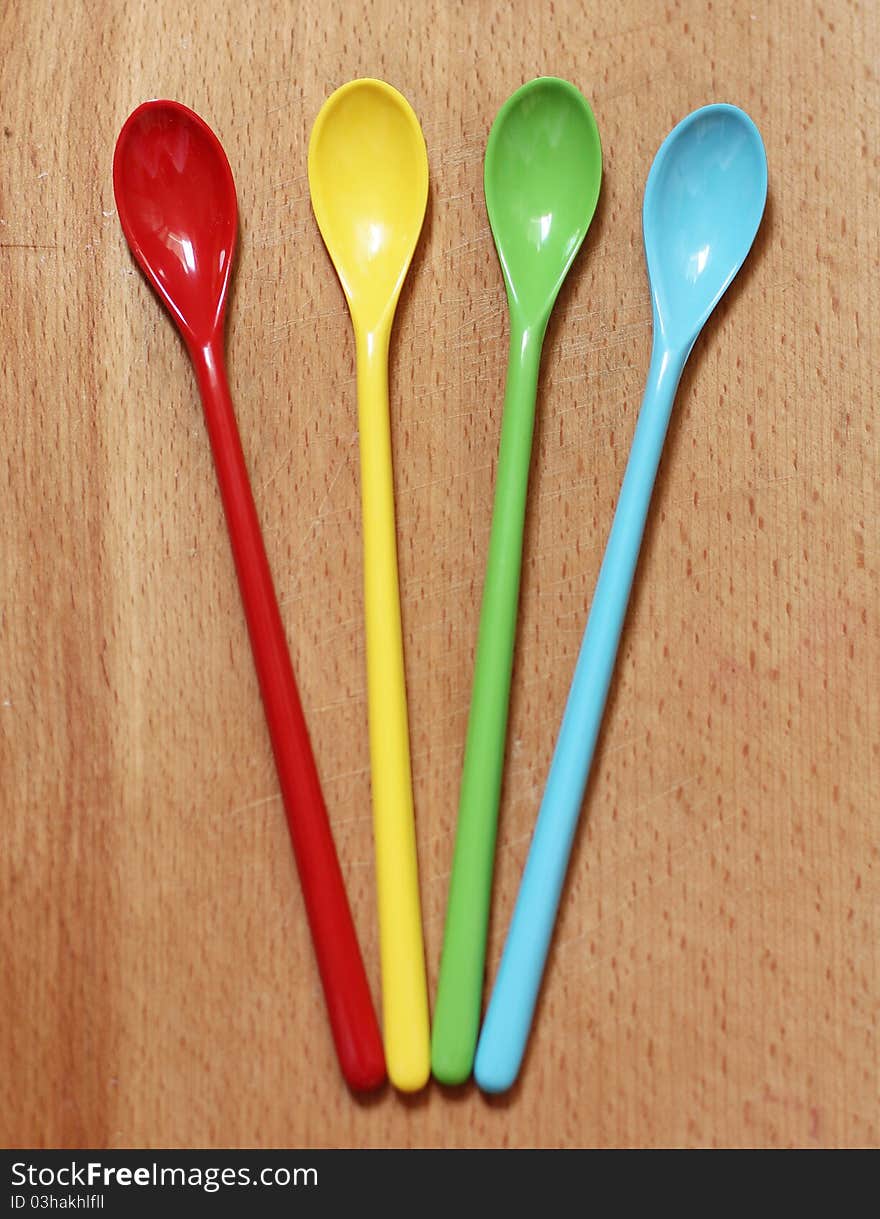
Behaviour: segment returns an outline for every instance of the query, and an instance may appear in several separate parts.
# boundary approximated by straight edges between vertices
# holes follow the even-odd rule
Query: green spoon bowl
[[[512,95],[499,111],[488,138],[484,177],[487,210],[508,293],[512,319],[531,326],[548,319],[556,297],[592,221],[598,201],[602,176],[602,152],[597,124],[588,102],[574,85],[555,77],[542,77],[528,83]]]

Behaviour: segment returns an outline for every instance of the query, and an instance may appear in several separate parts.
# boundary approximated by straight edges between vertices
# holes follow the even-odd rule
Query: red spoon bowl
[[[117,142],[113,165],[114,190],[121,225],[135,259],[171,314],[187,346],[197,376],[291,838],[342,1075],[353,1089],[364,1090],[378,1086],[386,1076],[381,1038],[306,727],[237,428],[225,371],[223,325],[237,230],[237,197],[229,163],[215,134],[195,113],[175,101],[150,101],[137,108],[124,124]]]
[[[136,261],[173,316],[189,347],[207,344],[222,326],[236,240],[238,218],[236,192],[230,165],[216,136],[198,115],[175,101],[153,101],[142,104],[129,116],[118,138],[113,163],[114,188],[121,225]]]

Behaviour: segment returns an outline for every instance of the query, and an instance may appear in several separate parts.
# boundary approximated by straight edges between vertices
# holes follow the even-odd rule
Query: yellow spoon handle
[[[389,1078],[397,1088],[407,1091],[419,1090],[427,1081],[430,1068],[430,1040],[427,989],[420,907],[398,575],[387,373],[388,331],[359,336],[357,347],[358,393],[362,493],[368,705],[385,1049]]]

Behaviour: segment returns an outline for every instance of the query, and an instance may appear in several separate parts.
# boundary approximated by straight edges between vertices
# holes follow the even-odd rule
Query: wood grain
[[[880,1139],[878,1020],[880,872],[880,580],[878,402],[880,21],[874,0],[620,3],[402,3],[8,0],[0,14],[0,768],[2,818],[0,1140],[20,1146],[876,1145]],[[228,341],[234,398],[295,663],[372,983],[379,990],[367,751],[353,343],[342,297],[310,212],[304,159],[310,125],[328,92],[355,75],[381,75],[405,92],[425,125],[432,179],[428,224],[400,308],[393,351],[393,421],[414,773],[429,973],[436,980],[496,454],[506,354],[506,307],[482,200],[482,155],[491,118],[514,87],[542,71],[573,79],[595,105],[607,168],[598,217],[558,308],[545,348],[489,964],[494,974],[634,426],[650,348],[650,315],[639,228],[643,183],[655,149],[678,118],[711,99],[743,104],[765,135],[772,184],[768,211],[751,260],[695,351],[680,392],[530,1055],[515,1093],[490,1103],[473,1088],[353,1101],[336,1070],[278,793],[199,404],[180,341],[131,261],[115,215],[110,172],[114,139],[127,113],[147,96],[173,96],[196,108],[222,137],[236,177],[243,223]]]

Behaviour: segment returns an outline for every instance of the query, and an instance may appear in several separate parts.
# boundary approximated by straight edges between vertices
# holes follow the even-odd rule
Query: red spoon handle
[[[341,1069],[350,1087],[361,1090],[377,1086],[386,1077],[382,1042],[327,815],[254,504],[226,378],[221,337],[191,352],[197,375],[274,754],[293,847]]]

